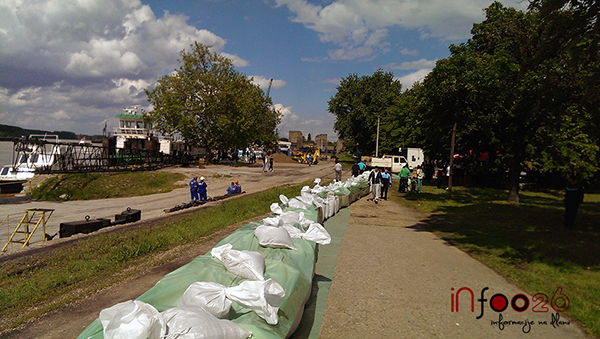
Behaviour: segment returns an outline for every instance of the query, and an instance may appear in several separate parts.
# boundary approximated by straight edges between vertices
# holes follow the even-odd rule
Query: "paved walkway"
[[[474,292],[475,298],[479,300],[482,288],[489,287],[484,296],[489,300],[495,293],[503,293],[510,300],[514,295],[525,292],[510,283],[486,266],[431,233],[421,229],[418,222],[427,216],[389,201],[382,201],[377,205],[364,198],[351,205],[351,214],[341,242],[333,276],[320,277],[325,281],[331,278],[331,282],[318,338],[539,338],[586,338],[583,330],[572,322],[559,324],[555,329],[551,324],[551,313],[535,313],[531,310],[534,304],[522,313],[512,311],[510,304],[502,316],[502,323],[498,324],[500,314],[491,309],[489,302],[484,305],[484,317],[476,319],[480,312],[480,303],[475,300],[475,310],[471,312],[469,292],[461,291],[459,312],[451,312],[452,287],[454,291],[467,286]],[[532,325],[506,323],[506,321],[520,322],[533,321]],[[561,316],[560,321],[570,321],[565,316]]]

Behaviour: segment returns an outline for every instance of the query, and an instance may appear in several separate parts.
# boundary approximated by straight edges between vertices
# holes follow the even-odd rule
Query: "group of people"
[[[197,201],[207,201],[207,184],[204,177],[200,177],[200,181],[196,175],[192,179],[189,184],[192,202]],[[238,179],[230,183],[232,184],[226,189],[226,194],[229,195],[240,193],[242,193],[242,189],[240,185]]]
[[[227,195],[232,195],[238,193],[242,193],[241,185],[239,184],[238,180],[233,181],[235,182],[231,182],[231,184],[227,189]]]
[[[194,176],[192,180],[190,181],[189,186],[190,186],[191,198],[192,201],[206,201],[207,199],[207,185],[204,177],[200,177],[200,181],[198,181],[198,177]]]
[[[274,162],[273,156],[271,156],[263,155],[263,172],[271,172],[275,170],[273,168]]]
[[[379,167],[375,167],[369,175],[368,182],[371,188],[371,192],[373,196],[370,200],[374,201],[377,205],[379,199],[387,200],[388,190],[392,183],[392,178],[391,174],[388,169],[389,168],[384,168],[384,172],[381,172]]]

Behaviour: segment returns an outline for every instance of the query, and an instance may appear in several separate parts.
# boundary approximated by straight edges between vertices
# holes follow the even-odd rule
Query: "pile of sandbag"
[[[99,318],[81,333],[79,338],[247,338],[252,335],[262,338],[285,338],[291,335],[301,320],[304,306],[310,295],[317,244],[326,245],[330,243],[331,237],[322,223],[337,213],[341,206],[341,197],[348,196],[352,190],[367,191],[366,178],[354,178],[349,181],[333,183],[327,186],[320,186],[320,179],[315,180],[314,188],[304,186],[299,195],[290,199],[281,194],[280,202],[271,204],[272,215],[257,222],[250,222],[225,238],[207,254],[196,258],[190,263],[168,274],[153,287],[137,299],[117,304],[102,311]]]

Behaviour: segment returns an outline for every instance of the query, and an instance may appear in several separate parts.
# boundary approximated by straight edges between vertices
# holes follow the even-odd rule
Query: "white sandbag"
[[[315,178],[314,181],[315,184],[318,185],[319,185],[322,180],[320,179],[322,178]]]
[[[331,241],[331,237],[324,227],[317,223],[312,223],[308,228],[307,232],[303,232],[299,229],[293,226],[285,224],[282,227],[286,229],[290,235],[291,238],[296,238],[303,239],[315,242],[322,245],[328,245]]]
[[[314,199],[314,194],[309,191],[303,191],[305,192],[301,192],[301,196],[310,204]]]
[[[166,331],[165,323],[159,312],[151,305],[138,300],[129,300],[115,305],[100,312],[99,317],[103,327],[103,334],[105,339],[162,339]]]
[[[271,211],[274,213],[279,215],[279,214],[283,213],[283,211],[281,207],[280,207],[278,203],[272,203],[270,206]]]
[[[165,320],[168,330],[165,339],[227,339],[243,339],[251,337],[252,333],[242,328],[238,325],[227,319],[218,319],[202,308],[198,306],[186,305],[188,306],[179,306],[165,310],[161,315]]]
[[[253,280],[264,280],[265,259],[260,252],[244,250],[234,250],[231,244],[226,244],[221,246],[213,248],[211,251],[211,255],[221,261],[222,261],[227,270],[241,277]]]
[[[228,288],[227,293],[229,298],[237,303],[241,306],[252,310],[269,324],[275,326],[278,322],[278,311],[280,306],[283,302],[285,296],[285,292],[282,286],[277,282],[271,279],[264,281],[245,281],[237,286]]]
[[[300,222],[300,215],[302,212],[302,216],[304,216],[303,212],[290,211],[286,211],[280,215],[280,217],[284,225],[286,224],[290,224],[292,225]]]
[[[310,198],[308,198],[305,196],[301,195],[294,198],[307,205],[311,205],[314,199],[313,199],[311,194]]]
[[[288,205],[289,200],[285,195],[281,194],[280,193],[279,198],[283,205]]]
[[[307,209],[306,204],[298,199],[297,198],[293,198],[289,200],[288,205],[291,208],[303,209]]]
[[[254,234],[258,240],[260,245],[265,247],[278,248],[285,248],[289,249],[296,250],[292,240],[288,232],[284,228],[261,225],[255,229]]]
[[[264,225],[269,226],[275,227],[279,227],[284,224],[283,223],[280,216],[277,216],[273,217],[269,217],[262,219]]]
[[[232,301],[227,298],[226,287],[220,284],[213,282],[193,282],[184,293],[178,306],[197,306],[201,307],[217,318],[223,319],[228,317]]]
[[[327,231],[321,224],[317,223],[312,223],[304,234],[303,239],[310,240],[322,245],[328,245],[331,241],[331,236]]]

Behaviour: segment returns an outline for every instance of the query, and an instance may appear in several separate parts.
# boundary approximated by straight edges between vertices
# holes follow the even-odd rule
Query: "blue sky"
[[[492,3],[487,0],[341,0],[332,1],[300,0],[181,0],[175,1],[141,0],[0,0],[0,123],[34,129],[65,130],[88,134],[101,134],[105,118],[110,132],[118,125],[116,116],[125,106],[138,105],[150,110],[143,88],[152,88],[158,78],[177,68],[179,52],[195,41],[213,46],[212,50],[232,59],[237,70],[252,78],[266,91],[269,79],[274,79],[271,94],[275,106],[283,115],[279,130],[281,136],[287,137],[289,129],[315,134],[327,133],[329,141],[337,139],[333,130],[334,116],[327,112],[327,102],[334,94],[341,78],[350,74],[369,75],[380,69],[391,72],[408,88],[427,74],[438,60],[448,56],[448,44],[466,41],[473,23],[483,21],[483,9]],[[526,1],[503,0],[504,5],[525,9]]]

